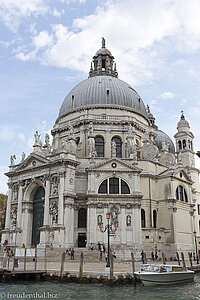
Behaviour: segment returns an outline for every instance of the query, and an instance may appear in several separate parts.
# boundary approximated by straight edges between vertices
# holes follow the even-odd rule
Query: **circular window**
[[[117,167],[117,163],[114,162],[110,165],[114,168],[116,168]]]

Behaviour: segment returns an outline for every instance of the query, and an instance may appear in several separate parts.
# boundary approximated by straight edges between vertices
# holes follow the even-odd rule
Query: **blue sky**
[[[180,117],[180,111],[183,110],[186,118],[190,123],[191,129],[195,136],[195,149],[200,151],[200,132],[199,128],[200,102],[200,0],[194,0],[71,0],[0,0],[0,103],[1,107],[0,138],[1,143],[0,162],[0,192],[6,193],[7,189],[6,183],[7,179],[3,174],[8,168],[11,153],[17,156],[16,163],[20,161],[23,150],[28,155],[32,150],[34,132],[38,130],[44,139],[45,133],[50,131],[58,115],[59,108],[66,95],[77,83],[87,78],[92,57],[101,45],[101,36],[105,37],[107,47],[115,57],[119,78],[131,84],[137,91],[146,105],[149,104],[158,126],[172,137],[176,132],[176,125]],[[198,167],[200,165],[196,158]]]

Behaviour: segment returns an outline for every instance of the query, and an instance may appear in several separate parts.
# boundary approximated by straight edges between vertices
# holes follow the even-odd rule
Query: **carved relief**
[[[19,188],[18,184],[14,184],[13,186],[12,193],[12,201],[10,202],[17,202],[18,200],[18,192]]]
[[[56,202],[54,201],[50,206],[50,213],[52,221],[52,225],[54,225],[58,223],[58,206]]]
[[[158,154],[158,148],[154,145],[150,144],[146,144],[142,147],[141,152],[141,158],[147,160],[152,160],[156,158]]]
[[[160,163],[168,167],[176,165],[175,164],[175,158],[173,154],[169,153],[164,153],[166,154],[162,154],[159,160]]]

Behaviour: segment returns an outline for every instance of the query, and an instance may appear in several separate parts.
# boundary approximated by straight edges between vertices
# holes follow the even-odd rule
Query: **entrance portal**
[[[86,233],[78,233],[78,247],[86,247],[87,240],[86,235]]]
[[[33,216],[32,235],[32,245],[36,246],[36,245],[40,243],[40,232],[39,228],[43,226],[44,212],[44,201],[45,191],[43,187],[39,187],[35,193],[33,203]]]

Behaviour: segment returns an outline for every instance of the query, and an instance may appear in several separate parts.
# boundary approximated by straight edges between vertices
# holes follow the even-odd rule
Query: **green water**
[[[200,299],[200,274],[195,276],[195,281],[192,283],[167,286],[157,286],[145,287],[139,284],[135,287],[131,285],[110,287],[103,285],[80,284],[49,282],[43,282],[37,283],[29,282],[5,284],[0,284],[0,299],[67,299],[74,300],[79,299],[86,300],[122,300],[120,299],[129,300],[163,300],[161,299],[170,300],[178,300],[176,299],[187,300],[193,299],[197,300]]]

